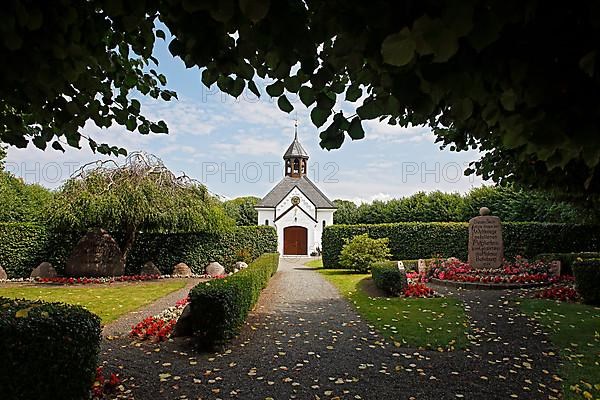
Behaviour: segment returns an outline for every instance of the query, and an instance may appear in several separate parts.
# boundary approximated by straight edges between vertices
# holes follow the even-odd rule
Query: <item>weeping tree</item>
[[[224,213],[218,198],[209,192],[205,186],[185,175],[178,176],[169,170],[158,157],[140,152],[136,152],[129,155],[121,166],[112,160],[100,161],[86,165],[76,172],[63,186],[56,195],[50,214],[50,221],[57,228],[81,231],[94,227],[101,227],[112,232],[119,232],[123,237],[121,248],[125,261],[132,247],[139,231],[181,232],[200,231],[216,233],[227,229],[234,223]]]

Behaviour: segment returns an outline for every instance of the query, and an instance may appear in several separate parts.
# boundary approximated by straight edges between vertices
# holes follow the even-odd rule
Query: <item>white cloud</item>
[[[216,143],[212,145],[212,148],[221,152],[239,155],[264,156],[269,155],[274,155],[281,156],[285,150],[285,145],[272,139],[263,137],[250,135],[246,134],[247,135],[237,135],[233,136],[234,142],[226,142]]]
[[[183,97],[178,100],[174,99],[168,102],[156,100],[149,101],[142,104],[142,114],[153,121],[164,120],[169,128],[169,134],[173,136],[178,135],[186,135],[201,136],[210,134],[227,118],[217,114],[206,104]]]
[[[435,141],[435,137],[430,128],[421,126],[413,126],[403,127],[396,125],[390,125],[386,123],[377,121],[367,121],[365,124],[365,140],[383,141],[390,143],[395,143],[399,144],[404,143],[416,143],[428,141],[432,143]]]

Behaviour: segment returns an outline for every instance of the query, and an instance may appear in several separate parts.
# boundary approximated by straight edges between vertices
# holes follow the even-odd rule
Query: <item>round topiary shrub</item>
[[[89,398],[92,383],[97,365],[101,336],[101,327],[99,317],[79,306],[37,301],[11,299],[0,297],[0,398],[4,400],[46,399],[77,400]]]

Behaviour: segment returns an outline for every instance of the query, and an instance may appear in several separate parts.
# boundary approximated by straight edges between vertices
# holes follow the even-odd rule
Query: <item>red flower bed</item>
[[[189,302],[189,296],[187,296],[177,301],[174,307],[170,307],[158,314],[153,316],[149,316],[137,324],[133,326],[129,336],[142,340],[150,339],[151,341],[158,342],[163,341],[169,338],[176,324],[177,320],[182,313],[184,308]]]
[[[404,296],[409,297],[431,297],[435,295],[434,290],[428,287],[422,283],[413,283],[415,284],[410,284],[405,288],[403,292]]]
[[[185,307],[190,301],[189,294],[188,296],[177,301],[176,304],[177,307]]]
[[[138,338],[142,340],[149,339],[159,342],[167,339],[170,335],[177,321],[175,318],[168,321],[152,316],[146,318],[132,328],[130,335]]]
[[[131,275],[129,276],[121,276],[106,278],[91,278],[83,277],[75,278],[71,277],[39,278],[36,279],[36,282],[45,283],[72,284],[97,284],[119,282],[146,281],[159,279],[161,275]]]
[[[497,284],[518,284],[541,283],[548,283],[564,281],[571,281],[572,277],[555,277],[548,274],[548,266],[540,261],[532,263],[518,256],[513,263],[505,263],[502,267],[493,269],[482,269],[476,270],[466,263],[456,260],[437,263],[431,272],[432,277],[442,280],[476,283]]]
[[[104,376],[103,367],[97,367],[95,379],[93,383],[92,390],[92,399],[97,400],[104,399],[106,395],[109,395],[115,392],[117,388],[121,383],[120,377],[112,372],[108,379]]]
[[[552,287],[543,289],[538,291],[534,293],[534,297],[543,299],[547,299],[565,301],[576,301],[579,297],[577,291],[571,286],[561,286],[557,285]]]
[[[412,271],[414,272],[407,272],[406,275],[407,279],[413,282],[420,283],[427,283],[428,281],[426,273],[420,273],[416,271]]]

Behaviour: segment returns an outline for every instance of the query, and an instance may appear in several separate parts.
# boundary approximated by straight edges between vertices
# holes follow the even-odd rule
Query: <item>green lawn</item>
[[[323,264],[322,263],[322,259],[317,259],[306,262],[305,265],[307,266],[315,268],[322,268]]]
[[[563,385],[565,399],[585,399],[584,390],[594,397],[586,397],[596,399],[600,398],[600,308],[581,304],[559,303],[549,300],[540,300],[528,299],[520,301],[520,306],[523,311],[537,320],[551,335],[551,340],[558,350],[564,364],[560,372],[561,376],[564,380]],[[581,393],[576,393],[576,388],[570,388],[575,384],[581,389]]]
[[[12,298],[40,299],[45,301],[58,302],[81,305],[101,317],[103,325],[115,320],[120,316],[150,303],[159,298],[184,287],[188,281],[181,279],[174,279],[155,282],[139,282],[122,284],[77,286],[17,286],[0,288],[0,296]]]
[[[341,294],[354,304],[358,312],[382,334],[387,338],[395,342],[397,346],[444,350],[464,348],[467,342],[466,331],[468,326],[466,316],[461,302],[455,299],[447,298],[400,298],[372,297],[368,294],[376,290],[369,274],[359,274],[344,270],[318,269],[322,274],[337,287]],[[312,261],[306,264],[313,267],[320,267],[319,263]]]

